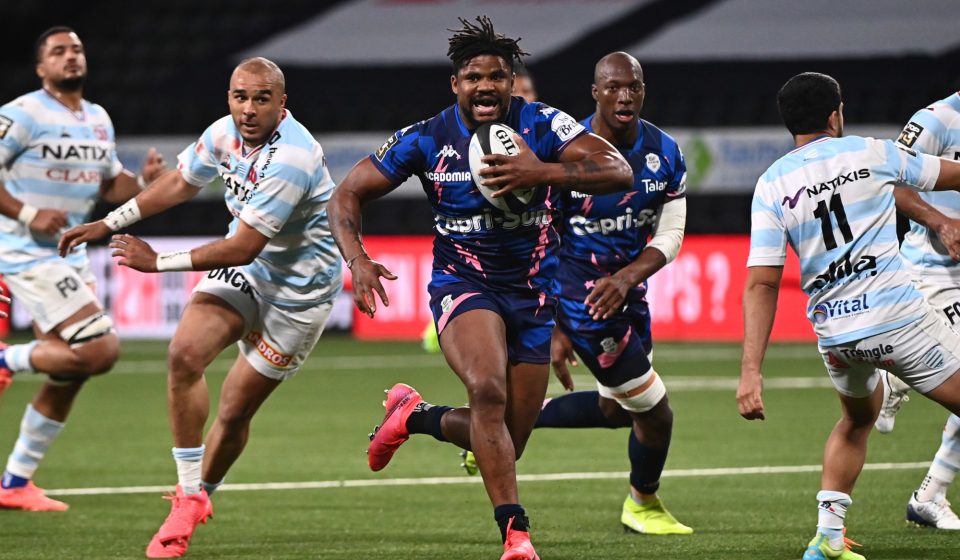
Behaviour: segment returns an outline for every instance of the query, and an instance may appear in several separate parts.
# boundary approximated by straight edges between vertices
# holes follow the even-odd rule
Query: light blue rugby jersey
[[[341,259],[330,232],[326,205],[335,186],[327,168],[322,148],[305,127],[286,110],[278,128],[264,145],[250,151],[244,151],[241,136],[230,116],[223,117],[211,125],[196,142],[187,147],[178,157],[180,173],[188,183],[203,187],[220,175],[226,185],[225,202],[233,218],[227,236],[233,235],[241,220],[270,239],[263,250],[245,270],[273,290],[259,295],[272,304],[291,309],[304,308],[332,300],[342,288]]]
[[[920,318],[925,310],[922,299],[905,274],[899,252],[895,221],[894,184],[905,184],[920,190],[931,190],[939,174],[940,163],[937,158],[898,148],[892,141],[852,136],[841,138],[821,138],[798,148],[778,159],[758,181],[752,203],[751,247],[747,266],[783,266],[788,243],[800,258],[802,290],[809,295],[807,314],[823,347],[854,341],[901,327]]]
[[[897,139],[897,143],[922,153],[953,160],[960,160],[960,92],[936,102],[914,114]],[[901,254],[907,262],[911,274],[915,280],[925,277],[933,280],[960,286],[960,264],[952,259],[935,232],[911,220],[911,227],[901,246]],[[953,191],[921,192],[922,199],[949,217],[960,218],[960,193]]]
[[[22,96],[0,108],[0,180],[12,196],[33,207],[67,210],[68,228],[85,223],[95,203],[103,180],[115,178],[123,169],[116,153],[113,125],[105,109],[83,99],[81,111],[74,112],[43,89]],[[17,220],[0,215],[0,273],[9,274],[21,272],[44,261],[59,260],[56,237],[33,233]],[[85,249],[82,245],[65,259],[68,264],[82,267],[87,261]]]

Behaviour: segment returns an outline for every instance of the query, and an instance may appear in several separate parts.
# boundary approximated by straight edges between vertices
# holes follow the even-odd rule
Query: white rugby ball
[[[498,198],[493,198],[492,193],[499,189],[488,188],[480,183],[483,177],[478,172],[489,166],[480,160],[484,155],[493,154],[516,155],[519,151],[519,147],[513,138],[515,132],[509,127],[500,123],[486,123],[479,126],[475,131],[470,141],[468,155],[469,164],[472,178],[479,191],[490,204],[506,212],[521,213],[527,208],[535,193],[535,188],[512,191]]]

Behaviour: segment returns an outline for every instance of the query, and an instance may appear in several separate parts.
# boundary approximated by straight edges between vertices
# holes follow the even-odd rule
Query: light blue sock
[[[219,480],[221,481],[215,483],[211,483],[201,480],[201,484],[204,490],[207,492],[208,496],[212,495],[219,487],[223,484],[224,480]]]
[[[20,434],[11,453],[8,458],[4,480],[8,479],[8,475],[30,481],[49,447],[64,427],[63,423],[48,418],[34,409],[29,403],[22,418]],[[16,483],[16,479],[10,478],[10,483]]]
[[[30,355],[33,350],[40,342],[35,340],[29,343],[13,345],[9,346],[0,352],[0,367],[5,367],[14,373],[35,373],[30,360]]]

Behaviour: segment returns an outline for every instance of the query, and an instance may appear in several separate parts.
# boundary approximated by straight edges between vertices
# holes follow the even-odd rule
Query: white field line
[[[399,486],[431,486],[461,484],[477,484],[483,482],[480,477],[464,476],[451,477],[339,480],[274,483],[226,484],[217,491],[244,491],[322,489]],[[788,474],[820,472],[821,465],[798,465],[794,466],[771,466],[665,470],[662,475],[667,478],[714,476],[734,476],[764,474]],[[132,486],[122,487],[78,488],[45,490],[46,494],[56,496],[160,493],[174,491],[172,486]],[[518,475],[518,481],[529,482],[622,479],[629,477],[629,472],[583,472],[579,473],[557,473]],[[866,464],[863,469],[880,471],[925,469],[930,466],[930,462],[911,462],[907,463],[884,463]]]

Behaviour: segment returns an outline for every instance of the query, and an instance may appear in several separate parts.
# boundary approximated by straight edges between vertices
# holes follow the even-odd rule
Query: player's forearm
[[[137,177],[125,168],[118,176],[109,181],[105,181],[101,193],[101,199],[110,204],[121,204],[134,197],[142,191]]]
[[[327,206],[331,227],[331,232],[344,260],[348,261],[365,252],[362,241],[361,230],[361,211],[362,203],[360,197],[355,193],[345,189],[337,188]]]
[[[651,247],[647,247],[640,253],[639,257],[616,273],[625,279],[629,285],[635,286],[646,280],[666,265],[667,262],[665,256],[658,250]]]
[[[542,182],[568,191],[575,191],[591,194],[603,194],[625,190],[631,187],[633,183],[632,171],[629,165],[618,153],[597,152],[577,161],[552,164],[546,164],[545,180]]]
[[[759,374],[774,322],[778,296],[779,286],[761,282],[751,282],[749,279],[743,297],[744,329],[744,336],[741,366],[741,372],[748,374]]]
[[[190,250],[190,257],[193,270],[203,271],[231,267],[243,266],[251,263],[262,249],[255,246],[247,246],[237,243],[232,243],[230,238],[219,240]]]
[[[2,182],[0,182],[0,214],[13,219],[17,219],[19,213],[23,207],[24,203],[10,194],[5,188]]]

